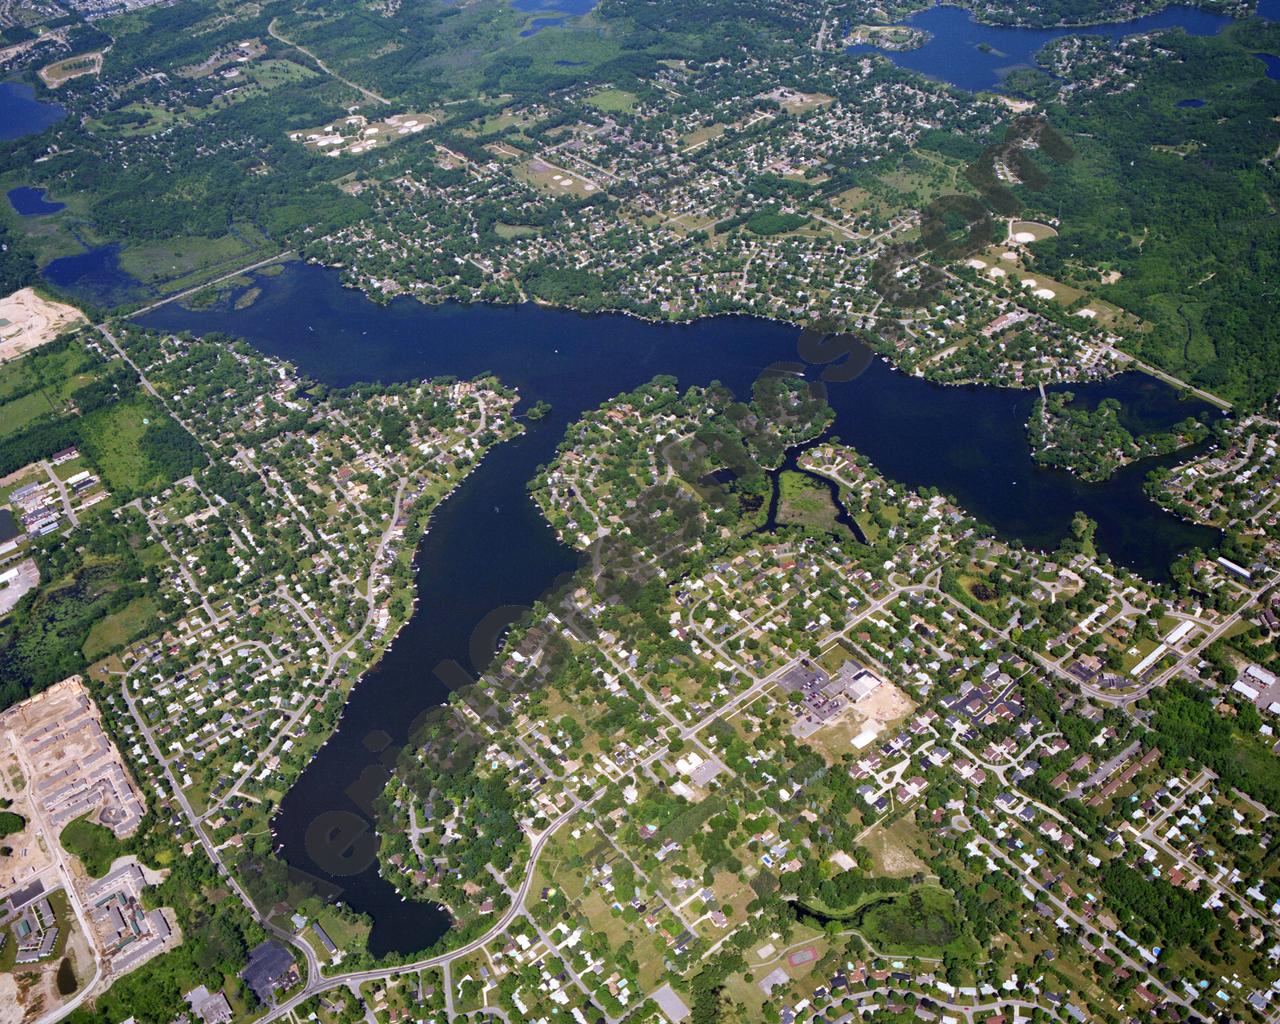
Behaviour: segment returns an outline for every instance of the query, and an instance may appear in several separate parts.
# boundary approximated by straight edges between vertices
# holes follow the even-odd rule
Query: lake
[[[66,204],[46,199],[46,190],[42,188],[23,186],[10,189],[6,194],[7,198],[15,212],[22,216],[43,216],[55,213],[65,208]]]
[[[33,87],[20,82],[0,82],[0,140],[13,140],[42,131],[64,117],[66,112],[59,104],[37,101]]]
[[[900,67],[915,70],[935,80],[946,82],[969,91],[996,90],[1009,70],[1034,66],[1034,57],[1048,42],[1067,35],[1086,34],[1117,40],[1130,35],[1176,26],[1193,35],[1214,35],[1232,21],[1231,17],[1183,5],[1170,6],[1157,13],[1112,24],[1065,28],[1026,28],[986,25],[975,21],[967,9],[938,5],[906,18],[900,23],[927,31],[931,36],[923,46],[907,51],[883,51],[867,43],[846,48],[848,53],[879,52]],[[1280,7],[1280,0],[1270,0],[1259,8],[1268,17],[1276,16],[1272,8]]]
[[[596,7],[599,0],[512,0],[511,6],[516,10],[525,13],[533,13],[548,12],[574,16],[579,16],[587,13]]]
[[[569,423],[607,399],[665,373],[687,386],[719,380],[744,397],[761,370],[780,360],[797,361],[798,328],[762,319],[723,316],[686,325],[655,324],[620,315],[585,315],[537,306],[426,306],[405,298],[381,307],[341,284],[338,272],[293,262],[278,277],[254,277],[261,297],[242,311],[228,303],[198,312],[170,304],[140,318],[150,328],[239,335],[263,351],[293,361],[303,373],[333,386],[491,371],[521,391],[524,408],[543,398],[552,410],[520,437],[497,447],[436,512],[415,559],[419,597],[415,613],[381,661],[352,692],[338,729],[288,793],[273,824],[281,854],[292,867],[336,888],[338,898],[375,919],[369,947],[375,955],[424,949],[448,930],[448,916],[434,905],[406,901],[377,873],[368,803],[386,778],[385,752],[404,742],[412,718],[445,699],[448,690],[434,668],[452,660],[476,674],[472,640],[477,625],[493,610],[529,605],[577,563],[577,554],[560,544],[524,490],[539,466],[550,461]],[[1023,430],[1035,393],[977,386],[942,387],[898,372],[877,358],[858,379],[829,387],[835,434],[872,458],[885,474],[912,487],[937,486],[1007,537],[1050,547],[1065,535],[1077,508],[1098,520],[1097,543],[1117,561],[1163,579],[1170,559],[1193,545],[1212,546],[1218,534],[1171,517],[1144,497],[1141,481],[1151,463],[1133,465],[1104,484],[1087,485],[1062,472],[1041,469],[1032,462]],[[1071,386],[1083,401],[1116,396],[1144,428],[1158,428],[1208,408],[1141,374],[1127,374],[1108,383]]]
[[[523,37],[530,37],[547,28],[564,24],[570,16],[580,16],[589,12],[597,5],[598,0],[512,0],[511,7],[523,13],[541,13],[546,12],[557,16],[536,18],[531,21],[529,27],[519,33]]]
[[[66,292],[76,301],[108,307],[137,299],[141,293],[141,283],[119,265],[120,244],[112,244],[88,248],[85,252],[52,260],[40,270],[41,276],[50,284]]]

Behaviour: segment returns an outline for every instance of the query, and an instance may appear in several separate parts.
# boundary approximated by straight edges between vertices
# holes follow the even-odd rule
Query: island
[[[1116,399],[1103,399],[1092,409],[1079,407],[1072,391],[1059,391],[1037,401],[1028,423],[1028,439],[1037,463],[1067,470],[1085,480],[1094,482],[1106,480],[1121,468],[1139,459],[1166,454],[1199,443],[1209,436],[1210,428],[1190,415],[1169,430],[1135,435],[1120,422],[1122,407]]]

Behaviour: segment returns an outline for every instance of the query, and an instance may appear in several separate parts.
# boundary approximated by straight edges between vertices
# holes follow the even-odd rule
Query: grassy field
[[[778,516],[780,522],[808,527],[817,530],[833,531],[837,529],[836,511],[827,488],[800,473],[785,471],[780,476],[780,502]]]
[[[581,198],[595,193],[598,187],[576,172],[571,172],[566,169],[548,164],[539,159],[534,159],[515,167],[515,175],[528,184],[543,190],[559,194],[568,194]]]
[[[237,230],[240,237],[230,234],[217,238],[182,237],[128,247],[120,253],[121,267],[145,284],[156,285],[166,281],[177,281],[206,268],[234,262],[240,264],[250,259],[267,245],[267,241],[256,229],[246,226]]]
[[[96,879],[105,875],[113,860],[123,852],[113,833],[103,826],[90,821],[87,815],[69,823],[62,831],[59,841],[64,850],[76,857],[88,873]]]
[[[97,621],[89,632],[82,649],[86,658],[92,661],[128,642],[139,634],[157,613],[157,607],[150,595],[136,599],[117,612]]]
[[[17,433],[37,418],[55,410],[42,390],[36,391],[0,406],[0,439]]]
[[[1033,240],[1037,241],[1056,236],[1057,232],[1052,226],[1040,222],[1020,220],[1012,223],[1010,230],[1013,235],[1023,234],[1033,236]]]
[[[77,342],[48,352],[37,351],[0,368],[0,439],[17,434],[38,419],[63,412],[75,391],[92,381],[95,375],[84,350]]]
[[[13,361],[0,368],[0,403],[7,402],[37,386],[44,395],[50,408],[70,397],[74,390],[93,379],[91,373],[83,372],[90,363],[82,346],[75,342],[64,349],[42,350],[26,354],[23,359]],[[9,420],[17,410],[16,405],[13,410],[0,406],[0,433],[7,432],[10,426]]]
[[[927,870],[927,866],[915,853],[926,841],[915,824],[905,818],[900,818],[887,825],[879,825],[864,838],[862,844],[871,855],[876,875],[905,877]]]
[[[145,400],[136,399],[126,402],[118,403],[96,411],[85,417],[84,426],[86,440],[91,444],[107,484],[112,491],[134,493],[147,483],[147,464],[141,449],[141,441],[148,424],[162,415]]]
[[[631,112],[637,105],[637,97],[632,93],[617,89],[601,89],[588,98],[589,104],[604,112]]]
[[[525,237],[538,234],[538,230],[533,227],[525,225],[514,225],[500,222],[495,224],[494,229],[496,234],[503,239],[509,239]]]
[[[727,126],[720,124],[714,124],[697,129],[683,136],[680,141],[687,150],[704,144],[721,136],[725,131]]]

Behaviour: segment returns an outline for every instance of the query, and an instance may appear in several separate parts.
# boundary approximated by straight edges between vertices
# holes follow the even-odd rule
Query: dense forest
[[[1174,32],[1161,38],[1172,57],[1151,64],[1135,88],[1096,95],[1084,103],[1061,104],[1052,110],[1052,120],[1073,138],[1079,158],[1055,169],[1041,192],[1022,191],[1025,204],[1061,221],[1059,236],[1035,244],[1036,268],[1063,280],[1096,281],[1099,268],[1118,272],[1120,278],[1099,293],[1141,316],[1151,327],[1135,341],[1139,356],[1247,407],[1257,407],[1280,389],[1280,324],[1276,317],[1275,281],[1280,280],[1280,187],[1272,158],[1280,146],[1280,125],[1273,117],[1280,104],[1280,83],[1265,77],[1264,65],[1248,51],[1280,48],[1280,26],[1252,22],[1219,37],[1197,38]],[[1188,97],[1204,99],[1203,107],[1178,107]]]
[[[0,707],[5,707],[83,669],[89,664],[82,650],[94,624],[119,611],[135,599],[159,592],[159,578],[138,559],[137,548],[146,531],[135,513],[110,523],[101,522],[82,546],[72,547],[56,537],[37,549],[36,556],[42,578],[50,583],[26,595],[0,625]],[[155,623],[146,620],[134,631],[140,634],[154,629]]]
[[[14,291],[32,283],[36,274],[36,263],[30,245],[21,234],[10,229],[0,221],[0,295],[8,295]]]
[[[1203,763],[1218,773],[1225,785],[1236,787],[1276,813],[1280,813],[1280,780],[1275,773],[1274,760],[1266,744],[1260,743],[1256,735],[1247,734],[1214,710],[1211,694],[1190,683],[1175,679],[1164,688],[1155,700],[1156,712],[1152,725],[1158,744],[1165,753],[1188,762]]]

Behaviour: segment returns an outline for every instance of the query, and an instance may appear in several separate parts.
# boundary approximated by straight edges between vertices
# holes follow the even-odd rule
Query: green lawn
[[[64,850],[76,857],[92,877],[99,878],[105,875],[114,859],[122,855],[123,851],[113,833],[103,826],[90,821],[87,815],[69,823],[62,831],[59,840]]]
[[[504,239],[520,238],[538,234],[538,229],[534,227],[526,225],[510,224],[499,222],[494,225],[495,233]]]

